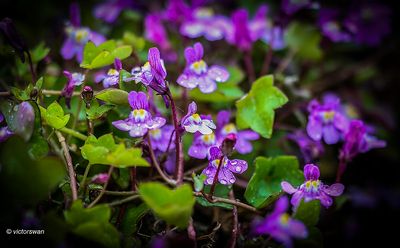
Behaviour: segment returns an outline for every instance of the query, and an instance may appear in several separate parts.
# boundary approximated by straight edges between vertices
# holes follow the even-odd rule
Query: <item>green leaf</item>
[[[97,93],[95,96],[98,99],[106,102],[111,104],[120,105],[129,105],[128,100],[128,92],[127,92],[123,90],[112,88],[108,88]]]
[[[237,112],[236,122],[239,129],[250,128],[266,138],[270,138],[273,130],[274,114],[275,116],[274,110],[285,104],[288,100],[286,96],[277,88],[273,86],[273,75],[268,75],[260,78],[255,81],[252,86],[249,93],[236,102]]]
[[[86,110],[87,118],[91,120],[95,120],[99,118],[103,115],[110,110],[114,108],[114,105],[107,104],[99,105],[97,101],[98,100],[93,100],[89,109],[87,107]]]
[[[34,134],[32,137],[32,138],[29,143],[28,153],[33,159],[37,160],[44,157],[48,154],[49,150],[48,144],[45,138],[44,138],[40,135]]]
[[[85,238],[99,243],[107,247],[119,247],[119,234],[117,230],[114,226],[109,223],[111,212],[110,208],[106,204],[96,206],[91,208],[84,208],[81,199],[73,203],[70,210],[64,211],[64,216],[66,221],[72,228],[72,232],[80,236]]]
[[[244,74],[240,67],[236,66],[228,66],[227,69],[230,75],[228,80],[224,83],[222,84],[232,84],[236,85],[240,83],[244,78]]]
[[[192,176],[194,183],[194,188],[196,192],[199,192],[203,190],[204,186],[204,181],[206,180],[207,176],[204,174],[196,175],[193,171]]]
[[[290,183],[294,186],[300,185],[303,181],[303,174],[299,168],[298,161],[295,156],[281,156],[273,158],[257,157],[255,161],[255,170],[249,182],[244,195],[248,202],[257,208],[261,208],[269,204],[278,197],[281,191],[281,182],[286,181]]]
[[[115,167],[122,168],[134,166],[149,166],[149,164],[146,160],[142,158],[142,153],[141,149],[137,148],[126,148],[124,143],[116,144],[112,135],[113,134],[107,134],[97,138],[92,135],[86,140],[84,146],[81,147],[82,156],[89,161],[90,164],[100,164],[111,165]]]
[[[320,213],[321,205],[320,201],[318,200],[314,200],[309,202],[305,202],[302,200],[300,204],[297,208],[295,212],[294,218],[295,218],[301,221],[307,226],[309,227],[314,226],[318,223]]]
[[[42,88],[44,80],[43,77],[40,77],[37,81],[36,80],[35,87],[38,91],[39,90]]]
[[[117,48],[115,40],[110,40],[103,43],[96,47],[94,43],[90,42],[90,41],[86,44],[84,49],[83,60],[80,66],[83,68],[90,69],[100,68],[112,64],[117,57],[122,60],[130,56],[132,52],[132,47],[127,45],[121,46]]]
[[[230,204],[218,202],[216,203],[211,203],[208,201],[203,197],[197,197],[196,199],[199,204],[206,207],[220,207],[228,209],[232,209],[234,207]],[[231,189],[231,187],[225,186],[226,185],[217,184],[215,188],[214,196],[215,196],[223,198],[228,198],[228,194]],[[205,193],[209,193],[211,187],[209,186],[205,186],[204,191]]]
[[[123,35],[122,41],[127,45],[131,45],[136,52],[141,51],[143,50],[145,46],[145,42],[144,38],[140,37],[137,37],[134,33],[127,31],[125,31]]]
[[[177,226],[181,228],[185,228],[188,224],[189,219],[192,214],[195,199],[193,195],[191,186],[187,184],[182,185],[177,188],[173,190],[162,184],[157,182],[150,182],[148,183],[142,183],[139,187],[139,191],[140,195],[143,200],[152,210],[157,216],[164,220],[169,224]]]
[[[230,102],[239,98],[243,95],[243,91],[236,85],[233,83],[218,83],[217,88],[218,86],[217,90],[211,93],[207,94],[203,93],[197,88],[194,89],[189,92],[189,96],[195,100],[195,101],[206,102],[215,102],[219,103],[224,102]]]
[[[138,206],[133,206],[129,207],[126,211],[125,216],[121,224],[121,230],[124,235],[129,236],[130,236],[136,232],[137,228],[137,224],[140,219],[149,211],[149,207],[145,204],[143,203]]]
[[[70,116],[70,114],[64,115],[64,111],[57,101],[54,101],[53,103],[49,105],[45,112],[45,117],[46,123],[56,129],[61,129],[59,128],[65,127],[69,120]]]
[[[45,42],[42,42],[34,48],[31,52],[32,59],[33,63],[37,63],[46,57],[50,51],[50,48],[46,47],[44,43]]]
[[[322,56],[322,51],[319,46],[321,38],[320,32],[312,25],[303,24],[298,22],[294,22],[289,26],[287,31],[285,34],[285,40],[288,46],[294,51],[296,55],[304,59],[315,60],[319,60]]]
[[[116,167],[121,168],[129,167],[134,166],[149,166],[149,164],[146,160],[142,158],[142,150],[139,148],[126,148],[124,144],[122,143],[117,146],[117,147],[112,153],[108,154],[107,159],[108,163]]]

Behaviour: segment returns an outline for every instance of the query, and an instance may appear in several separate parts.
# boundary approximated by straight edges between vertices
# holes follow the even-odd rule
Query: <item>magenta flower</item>
[[[214,65],[209,68],[206,63],[203,59],[203,46],[199,43],[195,43],[193,47],[187,47],[185,50],[185,56],[187,64],[183,74],[181,74],[177,80],[177,83],[184,87],[191,89],[199,87],[200,91],[204,93],[211,93],[217,89],[217,82],[224,82],[228,80],[229,76],[229,72],[222,66]]]
[[[181,123],[182,126],[187,132],[192,133],[200,132],[202,134],[210,134],[214,131],[211,130],[216,128],[216,127],[212,120],[202,117],[198,114],[196,113],[197,111],[197,106],[195,102],[193,102],[189,104],[188,109],[188,113],[182,118]]]
[[[240,174],[247,170],[248,166],[247,162],[243,160],[237,159],[229,160],[228,157],[224,156],[220,148],[216,146],[212,146],[209,151],[210,154],[209,159],[209,165],[202,172],[202,174],[206,174],[207,178],[203,183],[210,186],[213,182],[217,172],[217,170],[220,165],[221,159],[223,159],[223,163],[221,165],[222,166],[219,171],[218,178],[218,182],[224,185],[229,185],[235,183],[236,179],[233,173]]]
[[[6,141],[9,137],[13,135],[13,132],[9,129],[7,125],[5,126],[0,127],[0,143]],[[4,121],[4,117],[2,113],[0,111],[0,124]]]
[[[286,46],[286,44],[284,38],[284,29],[278,26],[272,26],[274,27],[270,27],[262,34],[261,39],[267,44],[274,50],[280,50],[285,48]]]
[[[344,24],[354,37],[354,41],[360,44],[364,44],[372,46],[378,45],[382,41],[384,37],[390,33],[391,30],[390,21],[391,10],[387,6],[377,3],[365,3],[361,5],[358,4],[354,6],[344,21]]]
[[[253,226],[252,230],[254,234],[260,235],[267,234],[278,241],[284,244],[285,247],[292,247],[292,237],[296,238],[300,238],[304,239],[309,235],[305,226],[301,221],[291,218],[287,212],[289,205],[288,199],[286,196],[282,196],[276,203],[273,212],[267,216],[261,223],[257,223]]]
[[[129,135],[132,137],[140,137],[146,134],[148,130],[159,128],[163,126],[166,122],[165,118],[159,117],[153,117],[149,111],[149,103],[146,94],[142,92],[131,91],[128,96],[129,103],[133,110],[128,118],[124,120],[118,120],[111,123],[118,129],[124,131],[129,131]]]
[[[167,72],[165,68],[163,60],[161,59],[159,50],[155,47],[149,49],[148,56],[148,61],[141,67],[137,67],[132,69],[132,77],[124,79],[126,82],[134,80],[137,83],[141,82],[145,85],[150,87],[154,90],[161,95],[165,95],[168,91],[168,87],[166,83],[165,79],[167,75]]]
[[[215,135],[213,132],[209,134],[201,134],[200,132],[196,132],[194,135],[194,139],[192,144],[189,148],[188,152],[189,156],[199,159],[203,159],[207,157],[209,150],[210,147],[217,145],[217,140]],[[206,119],[211,120],[211,116],[204,116],[203,119]]]
[[[98,184],[102,184],[106,183],[109,179],[109,177],[107,173],[101,173],[99,174],[98,174],[92,177],[91,182],[94,183]]]
[[[334,144],[338,142],[344,134],[348,127],[348,121],[346,117],[341,112],[342,108],[340,104],[340,99],[331,95],[326,95],[323,100],[323,104],[320,104],[317,100],[313,100],[309,103],[308,110],[310,114],[308,118],[307,128],[307,132],[310,137],[315,141],[319,141],[323,138],[327,144]]]
[[[324,152],[324,148],[321,142],[312,140],[307,134],[300,130],[286,136],[291,140],[295,142],[299,147],[304,159],[307,163],[312,161],[320,157]]]
[[[164,11],[163,16],[165,20],[178,24],[179,24],[191,17],[192,11],[190,7],[186,4],[184,0],[169,0],[167,4],[166,10]]]
[[[129,7],[132,1],[130,0],[107,0],[102,3],[96,6],[94,10],[94,15],[95,17],[104,21],[108,23],[114,23],[120,14],[125,8]]]
[[[228,111],[220,111],[217,116],[217,123],[218,129],[217,134],[219,143],[230,134],[235,134],[237,140],[234,148],[241,154],[245,154],[250,153],[253,149],[252,145],[249,141],[255,140],[259,139],[259,135],[255,132],[251,130],[246,130],[238,131],[235,124],[231,123],[230,120],[231,113]]]
[[[85,75],[84,75],[80,73],[72,73],[68,71],[65,70],[63,73],[66,78],[67,78],[67,82],[62,91],[61,94],[62,97],[65,97],[66,104],[70,109],[70,101],[73,94],[73,92],[76,86],[78,86],[82,85],[85,79]]]
[[[319,11],[319,15],[318,24],[321,29],[322,34],[329,39],[334,42],[346,42],[351,41],[352,38],[350,33],[348,31],[343,25],[343,21],[339,19],[340,15],[340,14],[339,10],[330,8],[324,8]]]
[[[156,128],[149,131],[149,134],[153,150],[157,150],[162,152],[166,152],[169,144],[170,143],[169,151],[175,148],[175,142],[174,144],[175,136],[174,134],[173,136],[174,127],[171,125],[164,125],[164,126],[160,128]],[[171,138],[171,143],[170,141]]]
[[[232,29],[231,21],[227,17],[220,15],[214,15],[212,9],[208,8],[200,7],[202,8],[197,8],[192,12],[191,18],[187,18],[180,27],[180,32],[181,34],[190,38],[198,38],[204,36],[204,38],[210,41],[214,41],[224,39]]]
[[[159,46],[163,54],[163,57],[169,61],[174,61],[177,59],[177,55],[173,50],[171,45],[168,39],[167,31],[165,29],[162,22],[161,15],[159,14],[150,14],[146,16],[145,21],[145,37],[150,41]]]
[[[356,155],[360,153],[364,153],[372,149],[377,148],[382,148],[386,146],[386,142],[378,139],[370,134],[372,130],[368,130],[367,126],[363,122],[359,120],[352,120],[350,123],[349,128],[344,138],[344,143],[340,153],[340,157],[346,161],[352,160]]]
[[[95,80],[96,83],[102,82],[104,87],[104,88],[108,88],[111,86],[119,84],[120,72],[122,69],[122,64],[121,62],[117,57],[114,62],[114,68],[109,69],[107,73],[108,74],[103,74],[103,73],[96,75]]]
[[[95,45],[99,45],[105,41],[104,36],[90,30],[89,28],[80,26],[79,6],[76,4],[71,4],[70,13],[71,11],[71,23],[65,28],[65,32],[67,37],[62,46],[61,50],[61,54],[64,59],[72,59],[75,55],[78,62],[82,62],[83,54],[83,50],[85,45],[88,41],[92,41]]]
[[[312,1],[310,0],[283,0],[281,3],[281,7],[284,13],[288,15],[292,15],[300,10],[311,6],[312,5]]]
[[[285,192],[289,194],[293,194],[291,199],[291,203],[296,209],[304,197],[304,202],[308,202],[314,200],[320,200],[321,204],[327,208],[332,205],[333,201],[331,196],[338,196],[342,194],[344,189],[344,185],[338,183],[328,186],[322,183],[319,179],[320,173],[319,169],[316,165],[312,164],[307,164],[304,168],[304,176],[306,181],[299,187],[295,188],[289,183],[284,180],[281,184],[282,188]]]

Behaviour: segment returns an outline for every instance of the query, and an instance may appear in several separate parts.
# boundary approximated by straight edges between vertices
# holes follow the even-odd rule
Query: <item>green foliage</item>
[[[260,78],[255,81],[252,86],[249,93],[236,102],[237,112],[236,122],[239,129],[250,128],[266,138],[270,138],[273,130],[274,114],[274,109],[278,108],[285,104],[288,100],[286,96],[277,88],[273,86],[273,75],[268,75]]]
[[[47,56],[50,51],[50,48],[46,47],[44,42],[40,42],[31,52],[32,61],[33,63],[37,63],[39,62]]]
[[[80,66],[87,69],[94,69],[103,67],[112,64],[117,57],[122,60],[128,57],[132,52],[132,47],[127,45],[121,46],[119,48],[114,40],[110,40],[103,43],[96,47],[94,43],[89,41],[85,46],[83,54],[83,60]]]
[[[146,183],[142,183],[139,187],[139,192],[141,197],[144,201],[152,210],[157,216],[164,220],[169,224],[177,226],[183,228],[187,226],[192,213],[195,200],[193,195],[191,186],[187,184],[182,185],[173,190],[162,184],[157,182],[150,182]]]
[[[315,226],[318,222],[320,213],[321,205],[319,200],[314,200],[309,202],[305,202],[303,199],[300,204],[297,208],[295,212],[294,218],[295,218],[301,221],[306,225],[309,227]]]
[[[197,197],[196,199],[199,204],[206,207],[220,207],[228,209],[232,209],[234,207],[230,204],[218,202],[216,203],[211,203],[208,201],[203,197]],[[215,188],[214,196],[215,196],[223,198],[228,198],[228,194],[231,189],[231,187],[219,184],[217,184]],[[204,192],[207,193],[211,192],[210,191],[211,186],[205,186],[204,188]]]
[[[86,110],[87,118],[90,120],[95,120],[99,118],[105,114],[105,113],[114,108],[114,105],[108,104],[99,105],[99,103],[95,99],[91,101],[91,103],[90,108],[86,108]]]
[[[199,191],[203,190],[204,186],[204,182],[206,179],[207,178],[205,174],[196,175],[193,171],[192,176],[194,184],[194,188],[196,192],[201,192]]]
[[[149,164],[146,160],[141,157],[142,153],[141,149],[137,148],[126,148],[124,143],[116,144],[112,135],[113,134],[107,134],[97,138],[92,135],[86,139],[84,146],[81,147],[82,156],[89,161],[90,164],[100,164],[111,165],[115,167],[122,168],[134,166],[149,166]]]
[[[230,77],[227,82],[221,83],[217,83],[217,90],[211,93],[207,94],[202,93],[197,87],[189,92],[189,96],[196,101],[205,102],[216,102],[214,103],[229,102],[238,99],[243,95],[243,92],[237,84],[244,78],[244,74],[239,68],[235,67],[228,67],[228,71],[230,72]]]
[[[304,59],[315,60],[319,60],[322,56],[322,51],[319,45],[321,38],[320,32],[313,26],[297,22],[293,22],[289,27],[285,35],[285,40],[289,48],[293,50],[296,55]]]
[[[40,107],[41,114],[46,123],[56,129],[60,129],[64,127],[65,127],[69,120],[70,116],[70,114],[64,115],[64,111],[57,101],[54,101],[53,103],[49,105],[47,109]]]
[[[39,91],[41,88],[43,84],[43,77],[42,77],[38,79],[35,85],[30,84],[24,89],[23,90],[15,87],[11,87],[11,92],[17,99],[22,101],[26,101],[31,99],[31,94],[34,89]]]
[[[127,236],[129,236],[135,233],[137,229],[137,224],[140,219],[149,211],[149,207],[145,204],[143,203],[137,206],[133,206],[129,207],[126,211],[125,216],[121,224],[121,231]]]
[[[257,157],[255,161],[255,171],[249,182],[244,195],[247,201],[254,206],[258,208],[261,208],[269,204],[277,198],[281,191],[281,182],[286,181],[295,186],[300,185],[303,180],[303,174],[300,169],[296,157],[292,156],[281,156],[273,158]]]
[[[124,32],[122,40],[124,44],[132,46],[134,51],[138,52],[143,50],[145,46],[145,42],[144,38],[136,36],[134,33],[127,31],[125,32]]]
[[[70,210],[64,211],[64,216],[67,223],[71,226],[72,232],[80,236],[85,238],[99,243],[106,247],[119,247],[119,233],[113,225],[108,222],[111,216],[111,212],[110,208],[106,205],[98,205],[92,208],[84,208],[81,201],[79,200],[73,203]]]
[[[128,100],[128,92],[127,92],[123,90],[113,88],[109,88],[101,91],[96,94],[95,97],[100,100],[104,101],[111,104],[120,105],[129,105]]]

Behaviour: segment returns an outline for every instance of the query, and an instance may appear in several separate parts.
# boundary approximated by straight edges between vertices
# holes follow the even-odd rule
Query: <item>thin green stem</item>
[[[99,200],[100,202],[100,200],[104,194],[109,182],[111,175],[112,172],[114,167],[112,166],[110,166],[108,173],[108,179],[104,185],[104,186],[100,193],[95,200],[88,205],[88,208],[90,208],[94,206]]]
[[[124,199],[112,202],[113,203],[109,203],[110,208],[111,207],[123,204],[139,198],[140,198],[140,195],[134,195],[130,196]]]
[[[57,131],[60,131],[64,133],[68,134],[76,138],[80,139],[84,141],[88,138],[86,135],[82,134],[79,132],[69,128],[65,127],[62,128]]]

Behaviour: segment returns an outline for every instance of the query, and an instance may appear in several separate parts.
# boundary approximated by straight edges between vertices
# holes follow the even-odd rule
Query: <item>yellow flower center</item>
[[[136,118],[134,119],[144,120],[146,116],[147,111],[143,109],[136,109],[134,110],[133,111],[133,116]]]
[[[225,125],[223,128],[224,133],[228,134],[231,133],[237,133],[236,126],[232,123],[228,123],[230,124]]]
[[[113,69],[109,69],[107,74],[110,76],[118,76],[119,74],[119,72],[117,70]]]
[[[335,111],[326,111],[324,112],[323,113],[323,117],[325,121],[329,121],[333,120],[333,119],[335,115]]]
[[[192,115],[193,120],[197,122],[200,122],[201,120],[201,118],[199,114],[196,113]]]
[[[203,73],[207,71],[207,65],[204,60],[201,60],[197,61],[191,64],[190,68],[194,71],[195,71],[195,73],[199,74]]]
[[[161,137],[161,130],[159,129],[153,129],[149,131],[149,132],[151,136],[152,137],[158,139]]]
[[[202,139],[205,144],[213,144],[215,141],[215,134],[213,133],[209,134],[202,135]]]
[[[78,29],[75,33],[75,39],[78,43],[82,43],[87,41],[89,35],[86,29]]]
[[[290,219],[290,218],[289,214],[285,213],[281,215],[279,219],[281,224],[283,225],[287,225]]]

